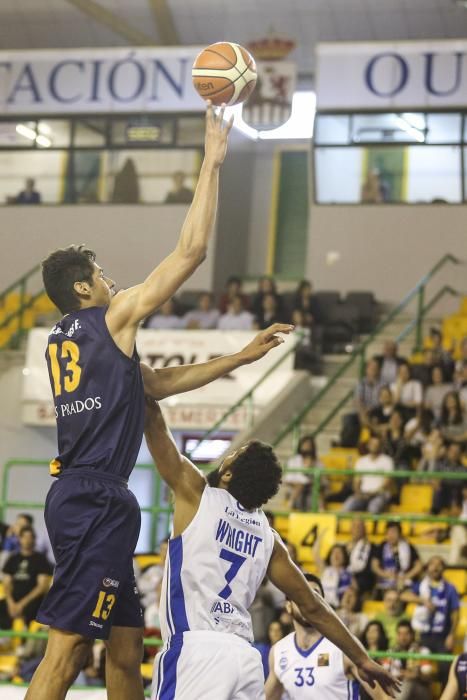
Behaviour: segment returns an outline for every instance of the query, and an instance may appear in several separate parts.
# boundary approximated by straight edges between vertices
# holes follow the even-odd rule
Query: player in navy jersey
[[[448,682],[440,699],[441,700],[462,700],[467,699],[467,653],[462,653],[452,663],[450,668]]]
[[[151,700],[264,700],[264,679],[260,654],[249,644],[253,640],[251,618],[248,610],[265,576],[298,606],[301,616],[341,649],[348,656],[361,679],[373,686],[376,680],[391,698],[401,685],[379,665],[371,660],[362,645],[351,634],[323,598],[312,589],[291,559],[281,539],[271,528],[261,507],[278,491],[282,472],[276,456],[269,445],[254,440],[241,447],[224,459],[221,465],[206,477],[186,458],[180,454],[157,404],[148,399],[145,432],[148,445],[160,474],[174,493],[174,514],[172,535],[169,541],[160,604],[161,628],[164,645],[156,659]]]
[[[204,260],[216,213],[219,170],[226,154],[228,134],[232,124],[223,122],[223,107],[217,114],[208,104],[206,119],[205,154],[194,198],[174,251],[154,269],[143,283],[113,295],[114,283],[96,262],[92,251],[73,246],[53,252],[43,263],[43,280],[48,295],[64,315],[49,336],[46,356],[54,399],[58,434],[58,454],[51,464],[51,473],[57,477],[46,499],[45,519],[57,563],[52,587],[38,615],[39,620],[50,627],[47,651],[26,695],[29,700],[61,700],[82,667],[94,638],[104,638],[107,644],[106,677],[108,697],[112,700],[143,700],[143,689],[140,668],[142,653],[142,616],[134,583],[132,559],[140,528],[140,511],[135,498],[127,487],[127,479],[134,465],[142,440],[144,416],[144,388],[134,339],[140,322],[163,304]],[[159,383],[160,375],[147,371],[149,393],[155,382],[156,391],[166,395],[198,386],[219,369],[211,365],[199,371],[192,367],[176,375],[173,370]],[[258,344],[272,346],[278,343],[276,338]]]

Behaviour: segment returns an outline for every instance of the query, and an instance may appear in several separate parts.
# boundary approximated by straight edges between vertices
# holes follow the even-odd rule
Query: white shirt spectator
[[[155,329],[162,329],[166,330],[175,329],[180,329],[184,328],[185,324],[184,320],[182,318],[175,315],[166,316],[161,314],[156,314],[150,318],[147,323],[146,328]]]
[[[231,312],[228,312],[220,317],[218,325],[218,328],[222,330],[251,330],[253,327],[254,315],[247,311],[241,311],[238,315]]]
[[[394,464],[392,458],[384,454],[380,454],[374,458],[370,455],[363,456],[358,459],[355,465],[355,471],[359,472],[364,471],[377,471],[382,473],[382,476],[376,475],[365,475],[361,477],[361,489],[362,493],[375,493],[383,489],[387,477],[383,475],[394,470]]]
[[[220,313],[217,309],[213,309],[206,311],[199,309],[195,309],[185,314],[183,321],[184,321],[184,326],[188,328],[191,326],[206,330],[217,328],[218,322],[220,317]]]
[[[400,388],[396,382],[392,383],[390,387],[392,392],[398,397],[398,401],[404,405],[421,404],[423,399],[423,391],[422,384],[417,380],[413,380],[411,379],[403,384]]]

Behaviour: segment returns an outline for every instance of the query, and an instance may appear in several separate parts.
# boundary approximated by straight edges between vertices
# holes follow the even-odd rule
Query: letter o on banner
[[[131,102],[140,96],[145,86],[146,80],[146,75],[144,66],[130,56],[126,59],[122,60],[116,63],[109,72],[108,85],[112,98],[120,102]],[[119,86],[120,92],[117,92],[117,83]],[[121,94],[124,90],[128,94]]]
[[[402,91],[408,81],[409,75],[409,67],[407,63],[401,55],[396,53],[389,52],[375,55],[368,64],[365,71],[365,82],[369,90],[374,94],[380,97],[391,97]],[[376,86],[377,76],[374,74],[379,64],[380,65],[379,74],[385,76],[394,76],[393,85],[384,89],[380,89]],[[380,64],[382,60],[384,63]]]

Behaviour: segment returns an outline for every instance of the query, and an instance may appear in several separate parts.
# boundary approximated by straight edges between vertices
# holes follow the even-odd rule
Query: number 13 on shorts
[[[104,591],[100,591],[98,597],[96,605],[91,617],[107,620],[116,601],[116,597],[114,594],[110,594]]]

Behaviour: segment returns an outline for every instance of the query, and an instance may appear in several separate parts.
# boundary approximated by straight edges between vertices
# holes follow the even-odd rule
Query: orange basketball
[[[213,104],[218,105],[222,104],[233,105],[245,101],[254,89],[257,78],[257,73],[255,61],[249,52],[238,44],[226,42],[220,42],[211,45],[204,49],[197,57],[193,65],[192,74],[194,86],[202,98],[211,100]]]

